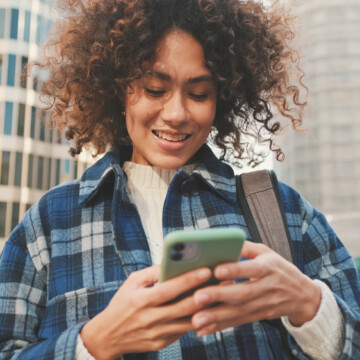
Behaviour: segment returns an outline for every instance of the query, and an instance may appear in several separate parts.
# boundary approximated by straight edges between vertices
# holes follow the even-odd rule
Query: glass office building
[[[306,74],[305,81],[309,89],[309,104],[304,121],[305,134],[286,134],[284,146],[287,157],[284,163],[275,165],[280,178],[294,187],[317,208],[326,214],[331,224],[354,256],[360,255],[360,90],[360,2],[356,0],[291,0],[290,4],[300,16],[301,47],[305,56],[302,65]]]
[[[60,138],[59,134],[46,128],[41,121],[41,112],[38,110],[44,106],[38,99],[38,92],[42,82],[41,74],[34,71],[30,77],[22,77],[22,71],[27,63],[38,59],[41,45],[47,37],[54,18],[54,14],[48,0],[0,0],[0,249],[11,230],[19,221],[30,206],[39,199],[46,190],[62,182],[79,177],[86,166],[88,159],[85,155],[75,160],[68,155],[67,150],[69,146]]]

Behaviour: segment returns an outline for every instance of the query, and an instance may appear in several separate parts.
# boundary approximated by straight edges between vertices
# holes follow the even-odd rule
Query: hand
[[[160,272],[159,266],[153,266],[142,270],[132,273],[116,293],[105,310],[99,314],[86,324],[81,331],[81,337],[86,348],[97,359],[115,359],[123,353],[154,351],[164,348],[183,336],[189,331],[194,329],[190,317],[203,306],[194,302],[193,295],[177,302],[168,304],[168,302],[184,292],[196,287],[211,278],[211,271],[207,269],[199,269],[153,286],[158,280]]]
[[[202,310],[195,314],[192,319],[193,324],[197,331],[197,335],[201,336],[230,327],[239,326],[243,324],[266,319],[272,319],[287,316],[294,326],[300,326],[314,317],[318,310],[321,300],[321,290],[313,283],[311,279],[302,273],[299,269],[263,244],[252,243],[245,241],[241,256],[250,260],[220,265],[214,271],[215,277],[223,281],[220,285],[207,287],[199,290],[193,295],[197,304],[205,306],[214,303],[220,303],[219,305]],[[233,282],[237,279],[249,279],[241,283]]]

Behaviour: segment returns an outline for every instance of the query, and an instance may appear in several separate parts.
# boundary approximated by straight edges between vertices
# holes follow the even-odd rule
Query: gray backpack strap
[[[251,237],[256,242],[262,242],[281,255],[290,262],[295,263],[292,242],[290,238],[285,218],[282,201],[275,172],[266,170],[262,170],[242,174],[236,177],[238,202],[241,206]]]

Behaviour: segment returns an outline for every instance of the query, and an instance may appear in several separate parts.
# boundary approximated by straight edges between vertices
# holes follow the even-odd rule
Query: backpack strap
[[[266,170],[261,170],[242,174],[236,177],[237,198],[240,205],[251,236],[254,242],[262,242],[281,255],[290,262],[295,263],[293,247],[286,223],[282,201],[275,172]]]

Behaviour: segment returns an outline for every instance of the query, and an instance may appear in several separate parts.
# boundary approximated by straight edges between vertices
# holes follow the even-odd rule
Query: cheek
[[[129,135],[132,133],[136,133],[142,129],[149,127],[156,114],[156,108],[150,104],[146,101],[138,101],[135,105],[131,105],[126,108],[126,124]]]
[[[216,108],[215,107],[211,107],[205,110],[204,110],[200,113],[201,117],[199,117],[199,122],[198,122],[202,129],[210,132],[211,131],[215,116],[216,112]]]

